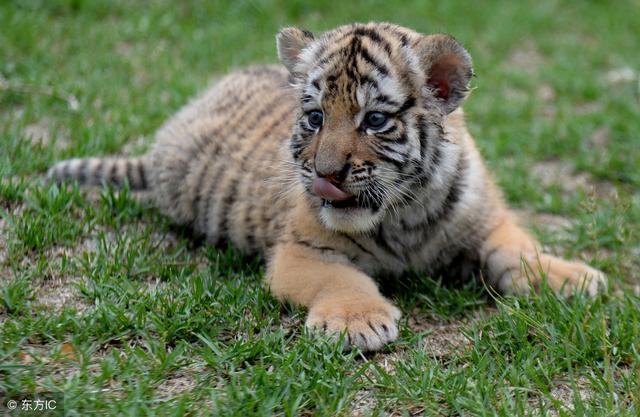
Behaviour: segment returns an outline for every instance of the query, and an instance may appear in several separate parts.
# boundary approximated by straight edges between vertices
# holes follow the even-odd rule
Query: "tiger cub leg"
[[[512,215],[507,213],[490,234],[481,248],[480,255],[489,284],[506,294],[528,294],[531,287],[537,288],[541,285],[541,280],[546,278],[549,286],[555,291],[564,295],[569,295],[576,290],[583,290],[586,294],[593,296],[606,287],[606,278],[603,273],[581,262],[569,261],[541,252],[540,247],[536,240],[518,225]]]
[[[397,321],[400,317],[400,311],[381,295],[372,278],[349,265],[326,259],[321,251],[294,243],[283,243],[276,247],[268,268],[266,280],[272,294],[278,298],[308,308],[307,327],[313,329],[321,329],[330,334],[338,334],[346,330],[347,344],[357,346],[364,350],[375,350],[398,337]]]

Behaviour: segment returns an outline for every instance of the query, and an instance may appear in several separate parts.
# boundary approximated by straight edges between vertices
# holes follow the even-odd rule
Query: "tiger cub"
[[[228,241],[246,253],[261,253],[267,260],[266,284],[275,297],[308,308],[307,326],[333,334],[346,330],[346,344],[375,351],[398,337],[399,310],[380,293],[372,276],[397,276],[410,269],[428,274],[481,274],[488,283],[506,294],[525,294],[545,280],[552,289],[567,294],[579,288],[592,295],[606,285],[604,274],[582,263],[567,261],[542,252],[540,244],[519,225],[492,180],[465,125],[461,104],[468,94],[472,68],[470,54],[453,38],[444,34],[424,35],[386,22],[342,26],[316,37],[308,31],[286,27],[277,36],[278,55],[283,66],[258,66],[232,72],[166,122],[157,133],[155,144],[147,155],[132,159],[108,158],[73,159],[56,164],[47,174],[55,181],[74,179],[87,184],[128,182],[133,189],[150,189],[158,208],[177,223],[189,225],[213,244]]]

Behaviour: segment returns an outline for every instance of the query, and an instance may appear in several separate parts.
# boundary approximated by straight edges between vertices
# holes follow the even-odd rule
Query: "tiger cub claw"
[[[323,300],[311,308],[305,325],[313,331],[319,331],[336,338],[344,332],[345,336],[343,349],[347,350],[354,346],[364,351],[378,350],[398,337],[398,327],[397,323],[401,315],[400,310],[382,297],[369,297],[357,299],[350,299],[341,297]]]

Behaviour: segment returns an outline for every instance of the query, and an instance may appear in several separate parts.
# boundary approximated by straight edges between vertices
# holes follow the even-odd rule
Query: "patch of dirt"
[[[559,416],[561,411],[570,415],[573,413],[573,404],[575,397],[574,388],[572,383],[567,381],[560,381],[550,389],[549,396],[554,400],[552,401],[546,396],[542,394],[532,396],[528,401],[532,408],[538,408],[540,403],[544,403],[548,410],[547,416]],[[589,381],[585,376],[580,376],[575,382],[576,391],[583,402],[588,402],[591,397],[591,392],[589,388]],[[553,403],[558,402],[562,405],[559,407]]]
[[[88,282],[86,277],[70,275],[60,273],[61,265],[64,259],[76,259],[82,257],[84,253],[97,253],[100,249],[100,232],[104,232],[105,239],[108,244],[116,244],[118,235],[122,234],[126,235],[136,225],[124,226],[121,231],[99,230],[94,231],[91,235],[81,239],[75,244],[70,246],[56,245],[46,249],[44,253],[49,265],[44,272],[43,276],[32,284],[35,291],[33,301],[34,306],[40,306],[55,312],[59,312],[64,308],[71,307],[75,309],[78,314],[84,314],[90,311],[94,306],[83,297],[76,285]],[[173,233],[152,232],[150,240],[164,250],[176,247],[180,243]],[[147,287],[147,291],[153,292],[167,284],[156,277],[146,277],[139,282]],[[0,261],[6,255],[3,246],[4,234],[0,234]],[[32,259],[28,256],[21,261],[21,266],[28,267]],[[124,244],[134,244],[134,240]],[[0,227],[4,221],[0,218]]]
[[[607,145],[610,141],[611,132],[609,126],[603,126],[592,133],[588,140],[596,149],[601,150],[606,150]]]
[[[75,286],[75,284],[82,282],[83,278],[73,277],[70,278],[64,277],[45,281],[39,288],[35,296],[35,300],[36,304],[52,309],[54,311],[59,311],[65,308],[72,307],[80,314],[82,314],[92,307],[90,304],[86,303]]]
[[[160,400],[165,400],[187,392],[191,392],[197,385],[196,375],[200,373],[201,370],[195,368],[191,366],[192,367],[184,367],[179,370],[168,377],[162,380],[156,388],[156,393]]]
[[[128,59],[132,58],[136,56],[135,51],[135,46],[132,42],[122,41],[123,42],[118,42],[115,46],[115,52],[123,57]]]
[[[7,238],[9,234],[9,223],[4,216],[0,215],[0,282],[10,279],[13,275],[11,268],[8,267],[7,262],[9,254],[9,244]],[[25,205],[21,203],[9,209],[7,213],[13,216],[20,216],[25,209]]]
[[[580,103],[574,107],[574,114],[579,115],[585,115],[597,113],[601,112],[603,108],[603,104],[598,101],[590,101],[588,102]]]
[[[24,136],[32,145],[45,147],[54,146],[56,149],[61,150],[66,149],[70,143],[70,132],[65,129],[59,129],[54,133],[51,121],[47,119],[43,119],[26,125],[23,131]]]
[[[640,76],[633,68],[627,66],[623,67],[612,69],[606,72],[603,77],[604,81],[610,84],[620,84],[632,82],[638,80]]]
[[[24,134],[26,138],[30,140],[32,144],[37,145],[47,146],[50,142],[50,128],[47,123],[33,123],[28,125],[24,129]]]
[[[465,319],[459,322],[449,323],[435,322],[424,314],[424,312],[414,311],[408,316],[407,326],[414,332],[426,332],[427,334],[423,337],[422,342],[425,351],[431,356],[439,360],[444,361],[454,356],[462,354],[461,352],[471,347],[471,341],[461,331],[463,326],[478,319],[477,318]]]
[[[540,180],[544,187],[556,186],[566,193],[573,193],[581,189],[600,198],[617,198],[618,194],[614,185],[607,181],[595,179],[592,175],[586,172],[574,172],[570,165],[562,161],[554,160],[535,163],[532,172],[532,176]]]
[[[60,275],[57,272],[59,265],[64,258],[69,259],[76,256],[80,256],[83,252],[80,245],[74,247],[54,246],[45,250],[45,255],[51,267],[47,268],[46,276],[32,285],[36,286],[34,296],[34,304],[52,310],[50,311],[58,312],[65,308],[70,307],[74,308],[78,314],[82,314],[94,307],[91,304],[87,303],[80,293],[76,285],[86,281],[83,277]]]
[[[556,115],[557,111],[556,102],[555,104],[556,96],[556,92],[550,84],[546,83],[541,83],[536,90],[536,96],[538,101],[542,104],[541,109],[542,117],[549,119],[554,119]]]
[[[459,324],[448,324],[446,325],[434,327],[432,332],[427,335],[423,338],[424,349],[430,355],[440,360],[446,360],[461,354],[472,346],[472,341],[465,336],[461,330],[462,326]]]
[[[370,390],[363,389],[357,392],[354,398],[351,403],[351,410],[350,417],[365,417],[371,415],[377,404],[377,400],[375,398],[375,394]]]
[[[536,95],[539,101],[547,103],[554,101],[556,97],[556,92],[550,84],[546,83],[541,83],[538,87],[536,91]]]
[[[544,57],[533,40],[530,39],[525,41],[518,47],[511,51],[504,64],[507,69],[511,69],[530,74],[537,72],[539,67],[545,63],[545,59]]]

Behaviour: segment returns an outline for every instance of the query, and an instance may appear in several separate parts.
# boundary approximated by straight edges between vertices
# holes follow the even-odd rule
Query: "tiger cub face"
[[[281,61],[289,71],[292,84],[298,93],[300,108],[290,144],[290,150],[309,200],[326,228],[349,233],[364,233],[377,226],[387,213],[424,196],[420,192],[424,175],[429,172],[431,160],[425,157],[425,150],[444,141],[443,119],[465,99],[472,73],[471,60],[465,49],[448,35],[425,36],[404,28],[384,23],[345,25],[317,37],[306,31],[294,28],[283,29],[277,36],[278,53]]]

